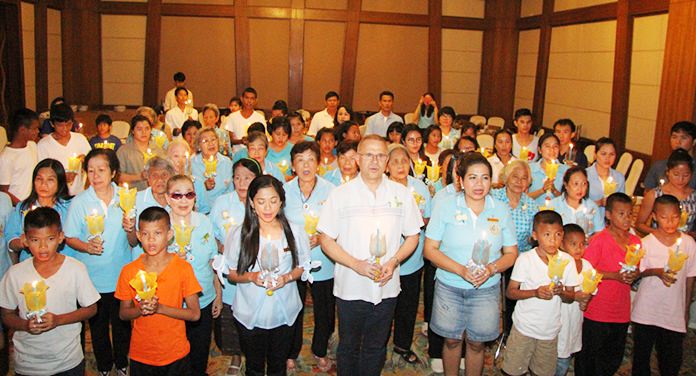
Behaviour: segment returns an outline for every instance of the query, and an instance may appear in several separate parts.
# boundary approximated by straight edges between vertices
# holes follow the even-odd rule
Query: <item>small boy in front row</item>
[[[167,252],[168,244],[173,235],[170,225],[170,217],[166,210],[158,207],[151,207],[144,210],[139,216],[137,236],[144,252],[139,258],[123,267],[116,286],[115,297],[121,301],[119,315],[122,320],[133,320],[130,348],[130,376],[153,375],[169,375],[173,376],[190,374],[190,365],[188,356],[190,348],[186,335],[185,321],[197,321],[200,316],[198,294],[202,290],[189,263],[174,254]],[[140,270],[157,273],[156,295],[152,299],[140,301],[136,300],[136,291],[129,283]]]
[[[686,324],[689,311],[689,304],[696,272],[696,243],[692,237],[678,230],[681,212],[679,199],[671,195],[664,195],[657,198],[653,206],[653,217],[657,225],[657,230],[642,239],[646,253],[640,265],[642,279],[634,300],[631,315],[634,343],[632,376],[647,376],[651,375],[650,360],[652,349],[656,348],[659,369],[662,376],[677,376],[682,363],[683,353],[683,341],[686,331]],[[680,258],[687,257],[680,269],[678,265],[669,266],[670,250]]]
[[[512,317],[513,325],[507,344],[502,370],[509,375],[523,375],[531,371],[534,375],[554,376],[556,369],[558,335],[561,328],[561,304],[566,303],[573,303],[575,295],[574,290],[578,283],[574,260],[569,254],[559,251],[563,238],[564,230],[561,216],[554,211],[544,210],[534,215],[532,235],[539,245],[531,251],[520,254],[516,260],[506,294],[509,299],[518,300]],[[556,257],[565,264],[562,275],[555,281],[549,277],[548,266],[551,259]]]
[[[0,304],[3,323],[10,329],[14,329],[13,343],[14,347],[15,371],[17,375],[42,375],[83,376],[85,368],[84,358],[80,338],[82,322],[96,314],[97,310],[96,304],[100,296],[90,279],[85,266],[75,259],[58,253],[59,246],[63,243],[64,237],[61,226],[61,218],[57,211],[49,207],[41,207],[27,212],[24,221],[24,232],[21,236],[21,241],[31,253],[33,257],[11,267],[0,282]],[[26,285],[30,290],[34,286],[41,288],[44,283],[48,288],[45,294],[45,309],[38,312],[29,312],[22,292]]]

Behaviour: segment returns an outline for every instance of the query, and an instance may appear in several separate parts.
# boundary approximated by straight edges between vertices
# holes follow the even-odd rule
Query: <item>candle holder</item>
[[[283,160],[277,164],[278,168],[279,168],[283,175],[287,175],[286,174],[290,166],[286,160]]]
[[[24,295],[26,307],[28,312],[25,318],[29,319],[36,318],[37,322],[42,323],[41,316],[47,312],[46,307],[46,294],[49,287],[46,285],[44,280],[36,280],[30,283],[28,282],[23,285],[21,293]]]
[[[641,248],[640,244],[636,244],[632,245],[626,245],[626,253],[624,261],[619,263],[621,267],[620,273],[632,272],[636,270],[637,266],[644,255],[645,254],[645,250]]]
[[[581,286],[583,293],[589,294],[593,294],[597,289],[598,284],[600,283],[603,277],[602,273],[597,273],[595,269],[592,269],[581,272],[582,279]]]
[[[466,266],[473,275],[478,276],[484,273],[490,258],[490,249],[492,245],[486,238],[486,234],[487,233],[483,232],[481,238],[476,240],[473,245],[472,257]]]
[[[147,164],[150,159],[155,156],[152,152],[150,148],[149,147],[143,155],[144,163],[145,164]]]
[[[369,251],[371,256],[369,262],[375,265],[381,265],[381,259],[386,253],[386,239],[385,235],[381,232],[380,227],[378,222],[376,230],[370,237]],[[377,272],[373,279],[375,281],[379,280],[381,273]]]
[[[261,270],[261,277],[264,281],[264,285],[266,288],[266,295],[271,297],[274,293],[273,290],[269,289],[269,285],[274,288],[278,285],[278,277],[279,259],[278,250],[276,246],[272,244],[269,235],[266,245],[261,250],[259,257],[259,266]]]
[[[576,211],[575,216],[576,224],[582,228],[585,233],[586,238],[588,238],[594,229],[593,217],[595,213],[595,209],[589,210],[585,207],[581,207]]]
[[[194,228],[193,226],[188,225],[182,220],[179,225],[176,224],[173,226],[175,230],[175,242],[178,247],[177,252],[179,256],[188,260],[189,261],[193,261],[193,256],[190,252],[191,247],[190,243],[191,239],[191,235]]]
[[[688,257],[687,253],[680,251],[680,247],[682,242],[681,236],[676,243],[676,251],[671,248],[668,249],[669,255],[668,263],[664,266],[664,271],[673,275],[675,275],[683,268]]]
[[[129,188],[128,183],[124,183],[124,186],[120,189],[118,193],[119,197],[119,204],[125,215],[130,218],[134,218],[136,214],[134,209],[135,209],[137,189],[135,188]]]
[[[101,239],[101,236],[104,231],[104,215],[98,214],[95,208],[90,215],[85,216],[86,221],[89,234],[88,241],[97,238]]]
[[[305,221],[304,228],[306,232],[309,236],[314,236],[317,232],[317,228],[319,217],[315,215],[316,214],[312,211],[308,212],[310,213],[304,213],[304,219]]]
[[[526,147],[522,147],[520,153],[519,159],[525,161],[529,161],[529,155],[530,157],[529,149]]]
[[[216,177],[217,164],[218,160],[213,158],[215,157],[211,155],[208,159],[206,159],[202,158],[205,166],[204,178],[208,179]]]
[[[604,196],[607,197],[614,193],[615,193],[617,185],[616,181],[610,176],[607,179],[603,180],[603,184]]]
[[[76,153],[73,153],[71,157],[68,158],[68,168],[66,172],[79,173],[81,168],[81,160],[77,155]]]
[[[551,290],[557,285],[562,284],[563,275],[566,267],[569,264],[570,260],[561,258],[560,253],[556,253],[556,254],[552,256],[548,256],[548,269],[547,274],[551,280],[549,287]]]
[[[418,159],[418,161],[414,163],[414,172],[417,178],[418,178],[422,177],[427,166],[427,162],[420,160],[422,159]]]
[[[559,166],[560,164],[555,160],[548,162],[545,163],[545,172],[548,180],[555,180],[556,177],[558,172]]]
[[[152,299],[155,296],[157,287],[157,274],[154,272],[147,272],[143,270],[139,270],[136,274],[134,278],[129,281],[130,286],[136,290],[136,300],[140,302]]]
[[[433,185],[440,179],[440,168],[437,164],[433,166],[426,166],[427,170],[427,180],[428,184]]]

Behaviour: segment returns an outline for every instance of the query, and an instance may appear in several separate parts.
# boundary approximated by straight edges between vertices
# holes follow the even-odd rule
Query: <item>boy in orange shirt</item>
[[[143,211],[140,215],[137,235],[144,252],[138,259],[125,266],[121,271],[114,296],[121,301],[119,315],[122,320],[133,320],[130,350],[130,376],[153,375],[190,375],[190,366],[188,356],[190,346],[186,336],[185,321],[197,321],[200,316],[198,293],[202,290],[189,263],[173,254],[167,252],[167,246],[173,235],[170,225],[170,216],[163,208],[152,207]],[[135,289],[128,284],[140,270],[157,273],[157,285],[156,296],[149,300],[137,301]],[[184,301],[186,308],[181,308]]]

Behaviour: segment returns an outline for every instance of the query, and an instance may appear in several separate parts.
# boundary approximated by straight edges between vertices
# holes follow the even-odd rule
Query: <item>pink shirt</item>
[[[630,285],[614,280],[605,279],[599,284],[597,293],[590,302],[583,317],[594,321],[612,323],[626,323],[630,321]],[[617,244],[607,228],[593,237],[584,254],[584,258],[591,263],[593,267],[599,271],[610,272],[619,272],[621,268],[619,262],[624,262],[626,250]],[[640,244],[640,239],[634,235],[630,235],[629,244]]]
[[[686,333],[685,311],[687,302],[685,294],[687,278],[696,276],[696,241],[689,236],[682,233],[682,243],[679,248],[679,252],[686,252],[688,258],[684,266],[677,274],[677,281],[669,287],[665,286],[659,278],[655,276],[647,277],[642,279],[635,297],[631,317],[632,321],[640,324],[651,325],[682,333]],[[669,257],[669,247],[676,251],[676,245],[666,246],[651,234],[642,239],[646,254],[640,264],[640,270],[643,271],[647,269],[662,268],[667,264]]]

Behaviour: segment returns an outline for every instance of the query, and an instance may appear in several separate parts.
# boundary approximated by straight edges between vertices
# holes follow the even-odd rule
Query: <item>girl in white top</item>
[[[505,166],[512,161],[518,159],[512,153],[512,135],[508,129],[500,129],[494,135],[494,152],[493,156],[489,157],[488,160],[491,165],[493,174],[492,177],[492,184],[495,189],[503,186],[503,182],[500,182],[500,174]]]
[[[173,129],[177,128],[181,128],[186,120],[198,120],[198,113],[196,109],[192,107],[188,97],[188,90],[182,86],[175,89],[177,105],[171,109],[167,111],[165,118],[165,123]]]
[[[528,154],[527,162],[533,162],[538,160],[539,156],[537,153],[539,137],[533,134],[533,120],[531,110],[522,108],[524,109],[519,109],[515,112],[514,123],[517,128],[517,132],[513,137],[513,146],[512,151],[514,155],[520,158],[520,154],[524,147]]]
[[[435,125],[431,125],[425,129],[423,137],[425,141],[424,149],[425,155],[430,159],[432,166],[438,165],[439,156],[442,150],[439,145],[442,139],[442,132],[439,126]]]

